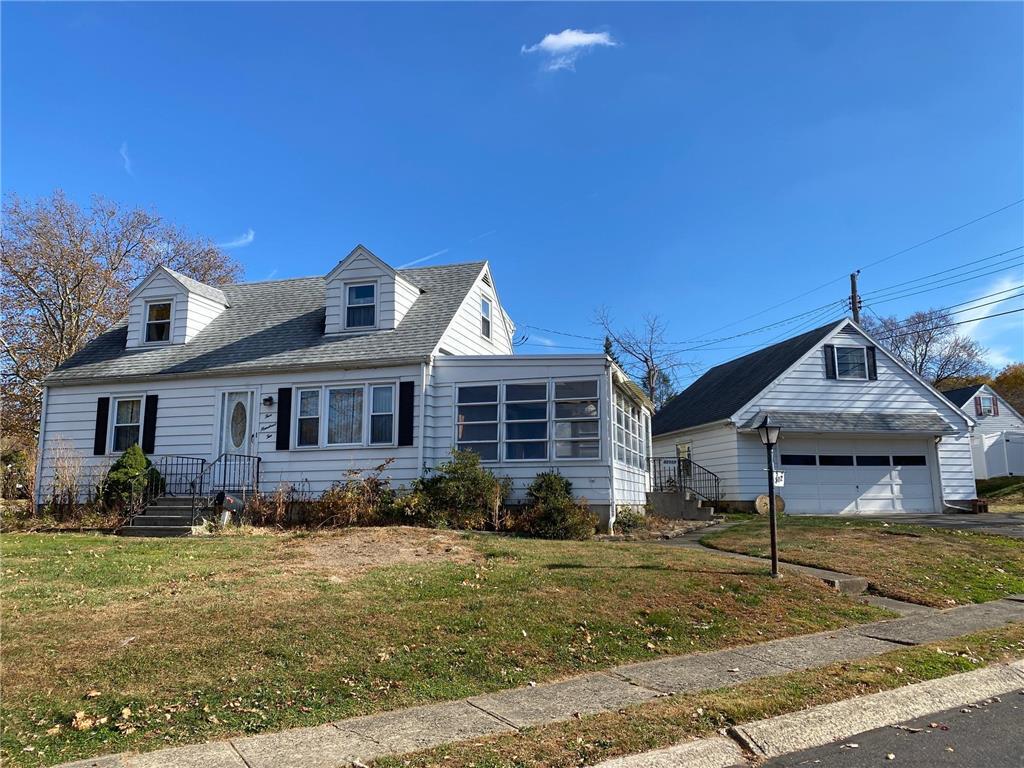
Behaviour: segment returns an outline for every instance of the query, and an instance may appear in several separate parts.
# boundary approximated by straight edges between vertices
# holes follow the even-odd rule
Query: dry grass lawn
[[[779,529],[780,559],[793,563],[829,569],[867,577],[872,591],[892,598],[938,607],[997,599],[1009,594],[1024,593],[1024,541],[1007,537],[962,532],[858,519],[799,517],[783,517]],[[729,529],[706,536],[702,542],[714,548],[765,557],[769,554],[767,523],[764,518],[754,518]]]
[[[34,766],[129,749],[143,750],[234,735],[323,723],[351,716],[545,681],[659,655],[708,650],[873,620],[885,614],[836,595],[812,579],[769,580],[764,569],[710,554],[642,544],[542,541],[394,527],[326,533],[143,540],[84,534],[6,534],[0,542],[3,558],[2,756],[5,765]]]

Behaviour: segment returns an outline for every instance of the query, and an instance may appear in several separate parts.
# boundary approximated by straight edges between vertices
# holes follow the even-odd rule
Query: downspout
[[[49,387],[44,385],[42,395],[39,436],[37,442],[37,447],[36,468],[34,480],[33,495],[33,502],[37,511],[41,501],[41,491],[43,456],[43,448],[45,443],[46,431],[46,411],[48,400]]]
[[[418,417],[419,425],[418,466],[417,475],[422,477],[425,467],[425,451],[426,437],[425,433],[427,398],[428,366],[432,368],[432,362],[433,358],[431,355],[429,364],[425,362],[421,363],[421,390],[420,405]]]
[[[607,533],[612,534],[617,507],[616,501],[615,452],[615,431],[614,372],[606,357],[606,363],[608,389],[607,400],[608,404],[607,411],[609,447],[608,454],[610,487],[609,492],[610,503]]]

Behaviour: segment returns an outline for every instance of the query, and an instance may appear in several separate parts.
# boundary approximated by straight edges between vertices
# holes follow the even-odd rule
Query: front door
[[[254,394],[250,391],[224,392],[222,398],[220,440],[220,453],[252,454],[254,438],[253,405]]]

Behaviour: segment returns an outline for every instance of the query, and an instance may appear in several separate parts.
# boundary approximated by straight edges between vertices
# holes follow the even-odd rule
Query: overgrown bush
[[[391,523],[393,519],[395,495],[388,480],[383,477],[384,472],[394,459],[389,459],[366,473],[356,469],[348,471],[344,480],[336,482],[310,505],[310,523],[317,527],[375,526]]]
[[[102,484],[100,496],[108,508],[121,509],[140,499],[148,485],[152,490],[154,495],[158,495],[162,492],[163,478],[136,443],[127,449],[111,466]]]
[[[261,527],[283,527],[289,524],[295,524],[300,521],[305,522],[305,509],[311,505],[302,503],[307,498],[294,483],[282,482],[270,493],[258,493],[248,499],[244,514],[245,518],[251,525]]]
[[[616,533],[626,534],[645,529],[648,527],[649,518],[645,515],[643,511],[634,507],[626,507],[617,511],[614,523],[614,528]]]
[[[528,503],[517,511],[513,518],[514,528],[521,533],[548,539],[564,539],[583,540],[591,538],[595,532],[598,521],[585,500],[576,500],[573,495],[571,482],[555,471],[539,473],[527,490]]]
[[[429,477],[416,479],[410,494],[400,500],[398,510],[408,523],[460,529],[481,529],[488,527],[497,528],[501,526],[501,512],[504,501],[510,491],[510,480],[497,478],[493,473],[482,466],[478,455],[471,451],[453,451],[451,460],[440,464]]]
[[[30,497],[34,481],[34,460],[27,451],[16,448],[11,448],[0,451],[0,496],[4,499],[26,499]]]

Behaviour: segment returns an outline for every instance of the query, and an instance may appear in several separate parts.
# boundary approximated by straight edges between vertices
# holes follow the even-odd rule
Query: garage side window
[[[785,466],[817,466],[817,458],[815,454],[782,454],[781,459],[781,464]]]

